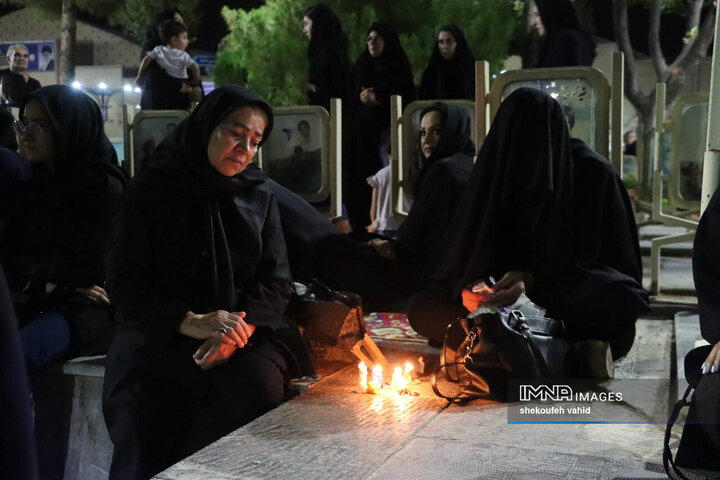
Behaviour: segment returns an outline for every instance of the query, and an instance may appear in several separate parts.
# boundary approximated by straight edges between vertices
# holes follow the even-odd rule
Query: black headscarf
[[[33,99],[37,100],[48,114],[55,143],[55,174],[65,176],[71,176],[76,174],[78,170],[118,165],[118,158],[114,148],[104,131],[104,121],[97,103],[82,91],[63,85],[54,85],[41,88],[27,95],[20,107],[20,119],[24,120],[24,111],[29,101]]]
[[[392,94],[402,95],[404,104],[415,99],[415,93],[410,62],[401,44],[396,30],[386,22],[373,22],[367,32],[368,36],[373,30],[384,40],[383,52],[377,57],[373,57],[366,48],[356,62],[354,69],[352,94],[353,92],[355,102],[362,87],[374,87],[376,91],[376,97],[388,97]],[[387,86],[383,84],[390,82],[393,84],[392,91],[382,91]]]
[[[349,93],[350,65],[348,55],[348,40],[343,30],[339,19],[330,7],[322,3],[318,3],[306,9],[304,15],[312,20],[311,38],[308,48],[309,71],[308,76],[309,83],[315,85],[316,91],[307,93],[311,104],[322,106],[329,110],[330,98],[340,98],[346,101]]]
[[[431,266],[432,278],[450,281],[455,298],[469,282],[492,275],[499,276],[510,270],[524,270],[550,272],[568,262],[574,240],[573,215],[572,163],[570,138],[560,105],[551,97],[536,89],[522,88],[512,93],[502,104],[479,153],[469,185],[453,220],[453,232],[444,238],[445,245]]]
[[[544,42],[545,49],[538,67],[591,66],[595,57],[595,50],[596,46],[590,35],[583,29],[574,6],[570,0],[535,0],[546,34]]]
[[[451,59],[445,60],[441,55],[437,41],[435,42],[427,68],[423,74],[419,94],[420,99],[455,99],[466,98],[472,100],[474,96],[474,67],[475,59],[471,49],[461,29],[455,25],[444,25],[439,32],[449,32],[453,37],[456,43],[454,55]]]
[[[319,3],[309,7],[305,10],[304,15],[313,21],[312,25],[311,36],[308,52],[308,57],[311,62],[317,50],[325,46],[333,44],[338,47],[347,51],[348,41],[339,19],[330,7],[323,3]]]
[[[187,118],[183,120],[173,132],[167,136],[154,152],[148,170],[147,180],[142,181],[152,183],[151,190],[155,190],[157,183],[149,181],[157,176],[165,179],[160,183],[166,185],[165,193],[183,193],[200,196],[210,196],[225,192],[230,193],[238,193],[252,186],[265,181],[265,175],[257,168],[250,166],[240,173],[232,177],[226,177],[213,168],[208,161],[207,149],[211,133],[230,113],[238,108],[249,106],[255,107],[264,112],[268,120],[260,146],[266,141],[273,128],[273,115],[271,107],[247,88],[233,85],[228,85],[216,89],[206,96]]]
[[[165,21],[170,20],[174,20],[176,14],[183,15],[177,8],[169,8],[161,11],[156,15],[146,33],[146,38],[143,44],[143,50],[140,57],[146,56],[147,52],[152,50],[159,45],[165,45],[165,42],[161,38],[159,32],[159,26]]]

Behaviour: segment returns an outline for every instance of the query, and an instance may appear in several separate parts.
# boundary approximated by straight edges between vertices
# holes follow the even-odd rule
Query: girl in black
[[[118,310],[118,331],[108,353],[104,390],[103,410],[114,449],[110,479],[147,478],[282,403],[288,379],[312,372],[299,332],[287,324],[283,314],[290,298],[291,279],[277,206],[272,192],[265,186],[266,176],[249,162],[273,129],[272,108],[247,89],[226,85],[213,91],[156,149],[154,161],[133,179],[117,218],[108,259],[109,292]]]
[[[103,130],[103,119],[97,103],[81,91],[66,86],[56,85],[39,89],[26,97],[20,109],[20,121],[15,124],[16,131],[21,134],[26,159],[31,163],[31,177],[28,185],[26,213],[8,224],[2,246],[2,259],[15,300],[15,304],[21,327],[20,333],[28,369],[32,373],[43,369],[52,362],[71,356],[105,353],[112,331],[112,313],[104,286],[105,279],[104,258],[110,233],[111,220],[119,204],[126,176],[118,166],[115,150]]]
[[[422,76],[419,92],[419,99],[463,99],[474,100],[475,90],[475,76],[474,67],[475,59],[462,31],[455,25],[446,25],[441,28],[427,67]]]

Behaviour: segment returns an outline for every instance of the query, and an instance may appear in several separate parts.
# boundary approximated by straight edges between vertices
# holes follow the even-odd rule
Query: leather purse
[[[574,356],[574,351],[561,321],[545,317],[524,315],[519,311],[501,312],[481,308],[448,325],[442,349],[439,369],[432,375],[431,382],[434,392],[439,396],[452,401],[461,401],[479,398],[509,400],[507,381],[513,379],[567,378]],[[445,379],[458,384],[459,392],[453,395],[442,394],[436,378],[443,370]]]

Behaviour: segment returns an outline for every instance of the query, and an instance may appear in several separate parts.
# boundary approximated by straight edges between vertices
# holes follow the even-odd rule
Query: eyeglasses
[[[382,37],[378,36],[368,36],[366,40],[367,43],[371,43],[374,44],[383,41]]]
[[[13,129],[18,136],[29,135],[35,138],[43,135],[44,131],[42,127],[37,123],[33,122],[26,124],[22,121],[13,121]]]

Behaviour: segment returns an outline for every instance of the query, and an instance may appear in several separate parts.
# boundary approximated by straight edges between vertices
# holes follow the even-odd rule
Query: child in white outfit
[[[144,57],[141,63],[136,81],[138,84],[142,84],[142,75],[154,60],[169,76],[179,80],[178,87],[180,92],[189,94],[192,101],[199,101],[202,95],[199,67],[185,51],[189,42],[186,25],[174,20],[167,20],[160,25],[159,29],[160,37],[167,44],[163,46],[157,46]],[[188,68],[190,72],[190,78],[187,73]]]

